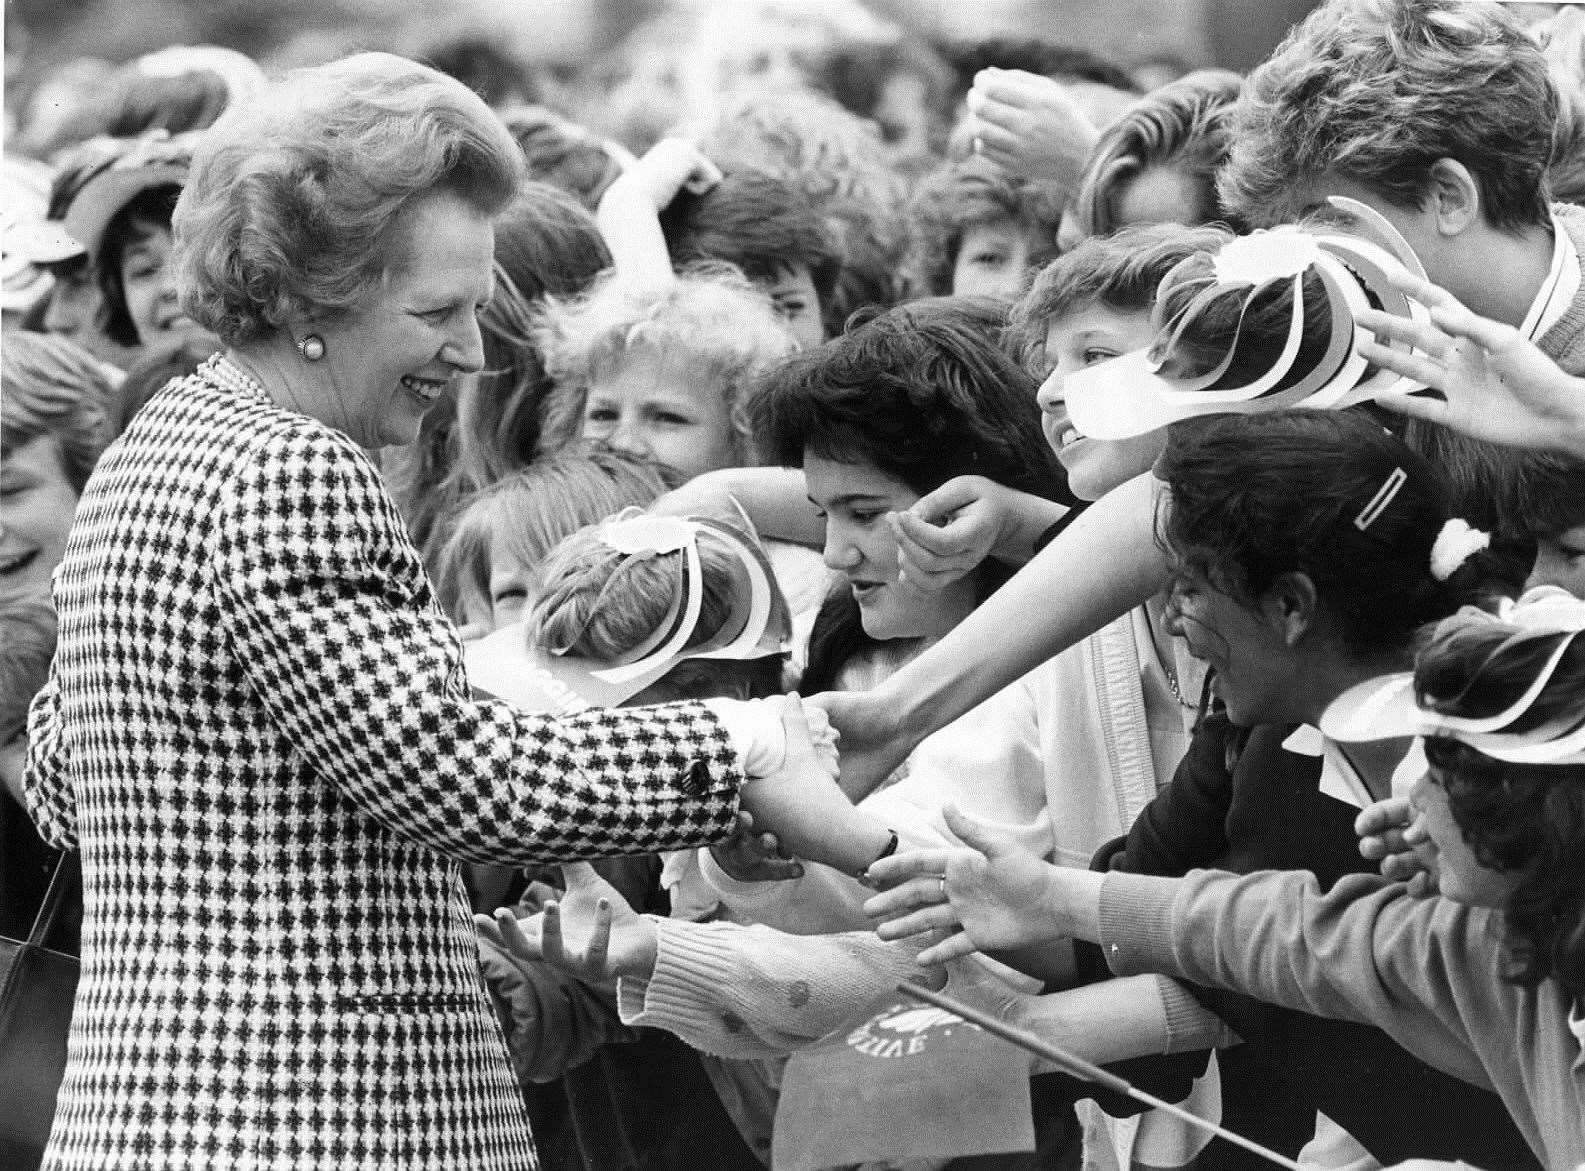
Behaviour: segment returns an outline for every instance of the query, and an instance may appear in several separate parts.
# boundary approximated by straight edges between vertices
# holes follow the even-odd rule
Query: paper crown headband
[[[1233,239],[1213,256],[1210,276],[1197,279],[1203,285],[1169,323],[1165,344],[1129,353],[1064,377],[1062,394],[1071,420],[1081,435],[1105,439],[1129,438],[1194,416],[1217,413],[1251,413],[1290,407],[1341,408],[1384,395],[1422,389],[1422,385],[1385,370],[1369,371],[1358,344],[1374,336],[1355,326],[1354,314],[1375,304],[1387,313],[1419,321],[1428,320],[1428,311],[1388,284],[1387,274],[1404,268],[1422,278],[1426,275],[1411,247],[1386,219],[1362,202],[1335,196],[1327,202],[1348,220],[1347,227],[1330,224],[1280,227]],[[1187,327],[1208,304],[1240,289],[1245,290],[1233,339],[1222,361],[1207,373],[1186,379],[1162,374],[1165,361]],[[1254,295],[1283,281],[1290,284],[1292,307],[1287,335],[1278,359],[1242,385],[1219,385],[1247,345],[1243,326]],[[1313,271],[1323,287],[1331,317],[1330,343],[1324,355],[1308,372],[1287,387],[1303,342],[1306,311],[1304,275]]]
[[[1585,764],[1585,711],[1575,711],[1523,731],[1512,730],[1546,688],[1569,648],[1585,629],[1585,603],[1553,587],[1528,592],[1517,604],[1506,600],[1495,615],[1469,607],[1449,621],[1469,623],[1499,623],[1513,628],[1513,633],[1487,657],[1492,664],[1520,645],[1552,639],[1556,644],[1525,691],[1504,710],[1486,717],[1461,717],[1445,715],[1421,708],[1416,699],[1413,673],[1392,674],[1356,685],[1333,702],[1322,717],[1321,731],[1341,743],[1409,736],[1443,736],[1453,738],[1492,758],[1513,763],[1548,765]]]
[[[586,623],[592,620],[633,563],[680,553],[666,615],[649,637],[615,663],[601,663],[570,654],[567,648],[542,648],[528,643],[526,622],[516,623],[470,645],[464,654],[470,681],[477,687],[530,710],[563,712],[620,705],[687,659],[750,660],[783,653],[791,634],[790,613],[765,555],[744,516],[745,530],[714,519],[658,517],[631,508],[599,525],[599,537],[619,557],[591,608]],[[703,608],[705,584],[700,541],[713,542],[735,556],[734,589],[727,618],[713,635],[691,647]],[[535,609],[557,605],[554,592]]]

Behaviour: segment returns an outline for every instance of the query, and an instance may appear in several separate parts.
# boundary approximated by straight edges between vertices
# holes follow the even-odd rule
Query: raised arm
[[[689,141],[678,138],[663,139],[619,176],[602,196],[597,211],[597,223],[613,259],[614,268],[621,279],[640,281],[666,281],[672,279],[673,267],[658,216],[684,187],[695,192],[705,192],[722,178],[719,169]]]
[[[842,734],[843,790],[856,798],[874,789],[925,736],[944,726],[1047,659],[1080,641],[1162,589],[1168,578],[1167,560],[1155,541],[1154,522],[1159,482],[1147,473],[1122,486],[1095,503],[1010,580],[945,637],[875,689],[864,693],[828,693],[814,698]]]

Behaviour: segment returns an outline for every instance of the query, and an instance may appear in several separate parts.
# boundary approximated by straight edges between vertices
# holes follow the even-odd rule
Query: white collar
[[[1282,744],[1283,748],[1298,755],[1322,758],[1322,769],[1318,787],[1323,794],[1362,810],[1376,800],[1339,745],[1329,739],[1316,727],[1306,724],[1297,728]],[[1422,739],[1416,738],[1407,753],[1394,769],[1391,783],[1393,796],[1404,796],[1427,770]]]
[[[1580,257],[1562,221],[1553,213],[1551,226],[1554,242],[1553,254],[1548,273],[1520,328],[1520,333],[1529,340],[1537,341],[1563,317],[1580,291],[1582,280]]]

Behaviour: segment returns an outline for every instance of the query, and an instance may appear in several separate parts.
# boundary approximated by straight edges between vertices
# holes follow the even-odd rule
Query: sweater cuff
[[[1111,871],[1101,886],[1099,943],[1114,975],[1127,975],[1154,972],[1175,973],[1173,910],[1179,880]]]
[[[1222,1046],[1229,1041],[1228,1031],[1223,1021],[1197,1000],[1182,984],[1166,976],[1156,975],[1155,979],[1166,1020],[1166,1041],[1165,1053],[1193,1052]]]
[[[723,1023],[715,1017],[722,990],[731,987],[736,973],[731,950],[717,945],[717,933],[700,924],[685,924],[655,916],[647,916],[656,931],[656,960],[649,981],[623,978],[618,985],[618,1011],[623,1024],[657,1026],[686,1036],[719,1031]]]

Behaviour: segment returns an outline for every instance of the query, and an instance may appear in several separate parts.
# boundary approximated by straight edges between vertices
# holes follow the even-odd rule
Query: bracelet
[[[898,833],[894,830],[889,830],[890,838],[887,844],[871,863],[859,871],[855,876],[861,882],[866,879],[870,868],[876,863],[895,854],[899,850],[900,841]]]

